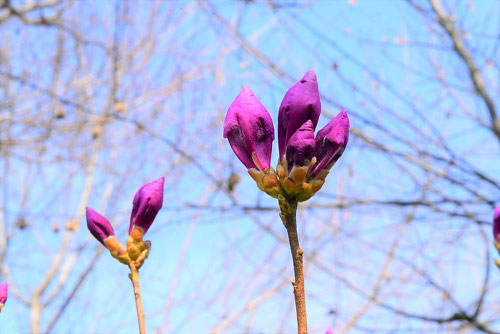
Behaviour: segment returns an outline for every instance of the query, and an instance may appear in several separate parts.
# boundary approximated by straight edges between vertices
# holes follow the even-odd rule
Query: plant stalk
[[[139,282],[139,273],[134,260],[129,263],[130,272],[129,277],[132,283],[133,287],[136,305],[139,328],[140,334],[146,334],[145,325],[145,319],[142,307],[142,303],[141,298]]]
[[[297,318],[298,334],[307,334],[307,325],[306,308],[304,284],[303,261],[303,250],[300,248],[299,243],[296,219],[297,206],[297,202],[293,200],[282,200],[280,202],[281,213],[280,216],[287,230],[291,252],[293,262],[295,281],[292,282],[295,300],[296,312]]]

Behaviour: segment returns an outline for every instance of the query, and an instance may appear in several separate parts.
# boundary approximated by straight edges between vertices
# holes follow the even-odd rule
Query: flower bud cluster
[[[270,167],[274,130],[272,120],[268,112],[248,87],[244,85],[241,91],[229,108],[224,125],[224,136],[229,142],[236,155],[247,168],[250,175],[255,181],[259,189],[277,199],[280,195],[298,201],[305,201],[314,195],[323,185],[330,169],[342,155],[348,142],[349,126],[349,120],[345,109],[341,112],[314,136],[321,111],[321,105],[316,74],[312,71],[308,71],[303,78],[288,90],[280,106],[278,116],[278,137],[279,157],[276,169]]]
[[[7,300],[8,296],[8,286],[7,282],[3,282],[5,283],[0,284],[0,311],[1,311]]]
[[[151,247],[151,242],[143,240],[144,235],[150,227],[162,206],[163,200],[164,177],[141,187],[134,197],[129,229],[129,235],[126,241],[126,249],[118,240],[115,235],[114,230],[109,221],[103,216],[92,209],[87,207],[86,213],[87,221],[87,226],[91,234],[108,249],[113,257],[122,263],[127,265],[134,260],[136,268],[140,268],[147,257]]]
[[[500,206],[497,206],[494,211],[493,218],[493,237],[494,245],[500,255]],[[500,270],[500,261],[496,260],[495,258],[495,263],[499,268]]]

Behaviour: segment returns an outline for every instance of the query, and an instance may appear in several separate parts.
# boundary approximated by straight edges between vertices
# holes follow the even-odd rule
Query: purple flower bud
[[[312,121],[313,131],[316,128],[321,111],[321,105],[318,87],[317,79],[314,71],[310,70],[305,74],[303,78],[288,90],[284,97],[279,109],[278,120],[278,138],[280,161],[286,151],[286,147],[288,142],[295,132],[308,120]]]
[[[498,243],[500,243],[500,206],[497,206],[494,211],[493,220],[493,233],[494,241]]]
[[[129,236],[134,226],[141,228],[144,235],[150,227],[162,206],[163,200],[164,177],[163,177],[155,181],[142,186],[135,195],[133,201],[133,207],[130,220]]]
[[[101,243],[106,246],[104,241],[110,236],[114,236],[114,231],[109,221],[104,217],[91,208],[87,207],[86,212],[87,226],[91,234]]]
[[[325,333],[326,334],[334,334],[333,330],[330,328],[329,327]]]
[[[350,126],[348,116],[346,110],[343,110],[322,129],[317,134],[315,141],[315,153],[314,155],[317,159],[316,165],[310,174],[314,178],[323,168],[330,168],[329,164],[335,163],[343,153],[348,142],[349,128]]]
[[[240,160],[248,169],[253,168],[265,170],[269,168],[270,164],[272,149],[272,143],[274,139],[274,130],[272,120],[270,115],[266,109],[255,96],[248,86],[243,85],[242,89],[229,108],[225,119],[223,137],[228,139],[231,147],[236,155]],[[254,155],[256,162],[251,156]],[[256,163],[260,165],[256,167]]]
[[[6,303],[8,296],[8,286],[7,282],[2,283],[4,284],[0,284],[0,305],[4,305]]]
[[[288,170],[290,171],[294,165],[299,166],[304,166],[306,158],[310,160],[314,155],[315,145],[313,124],[311,120],[307,120],[294,134],[290,139],[286,147],[286,155]]]

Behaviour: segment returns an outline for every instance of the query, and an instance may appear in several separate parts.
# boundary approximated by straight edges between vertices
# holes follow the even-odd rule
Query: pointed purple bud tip
[[[333,330],[330,328],[329,327],[325,333],[326,334],[334,334]]]
[[[114,235],[114,231],[109,221],[104,217],[91,208],[87,207],[86,212],[87,226],[91,234],[101,243],[105,246],[105,240],[110,236]]]
[[[7,282],[3,282],[5,283],[0,284],[0,305],[2,305],[2,306],[6,303],[8,296],[8,286]]]
[[[306,159],[311,160],[314,155],[315,145],[313,124],[311,120],[308,120],[298,129],[290,139],[286,147],[286,155],[288,170],[289,172],[293,166],[303,166]]]
[[[308,120],[312,121],[313,132],[316,128],[321,111],[321,105],[317,80],[315,72],[311,70],[305,74],[303,78],[288,90],[284,97],[279,109],[278,120],[278,139],[280,159],[286,152],[286,147],[290,139],[297,130]]]
[[[144,235],[150,227],[160,209],[162,208],[164,187],[164,177],[143,186],[138,190],[133,199],[133,207],[130,220],[129,235],[130,235],[134,226],[142,229]]]
[[[317,82],[317,78],[314,70],[310,70],[306,72],[306,73],[300,81],[302,83],[304,83],[310,81],[318,83]]]
[[[270,164],[272,149],[272,143],[274,139],[274,130],[271,117],[267,110],[255,96],[248,86],[243,85],[242,89],[229,108],[225,119],[223,136],[228,139],[231,147],[238,158],[248,169],[253,168],[261,170],[265,170],[270,168]]]
[[[495,242],[500,243],[500,206],[497,206],[494,211],[493,220],[493,235]]]
[[[312,171],[310,174],[313,179],[322,169],[328,169],[340,158],[344,151],[348,142],[350,122],[346,110],[343,110],[322,129],[318,133],[315,140],[315,151],[314,155],[317,160],[316,166],[314,166]]]

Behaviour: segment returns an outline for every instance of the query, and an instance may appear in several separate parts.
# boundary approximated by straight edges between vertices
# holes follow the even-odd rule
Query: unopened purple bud
[[[327,329],[328,330],[324,333],[327,334],[334,334],[333,330],[331,328]]]
[[[288,90],[284,97],[279,109],[278,120],[278,133],[279,159],[281,160],[286,151],[286,147],[288,142],[295,132],[308,120],[312,121],[313,131],[316,128],[321,111],[321,105],[316,75],[314,71],[310,70],[305,74],[303,78]]]
[[[494,241],[498,243],[500,243],[500,206],[497,206],[494,211],[493,224],[493,233]]]
[[[314,155],[315,145],[314,134],[314,130],[313,125],[311,120],[308,120],[298,129],[290,139],[286,147],[286,155],[288,170],[290,171],[293,166],[303,166],[306,159],[310,160]]]
[[[350,125],[346,110],[343,110],[322,129],[317,134],[315,141],[315,152],[314,156],[316,157],[317,161],[310,175],[314,178],[322,169],[332,167],[327,165],[329,165],[336,162],[343,153],[348,142],[349,130]]]
[[[228,139],[231,147],[236,155],[240,160],[248,169],[253,168],[265,170],[269,170],[272,150],[272,143],[274,139],[274,130],[271,117],[267,110],[255,96],[248,86],[243,85],[242,89],[229,108],[225,119],[223,137]],[[252,157],[254,155],[256,162]]]
[[[164,177],[163,177],[155,181],[142,186],[135,195],[133,201],[133,207],[130,220],[129,236],[134,226],[141,228],[144,235],[150,227],[162,206],[163,200]]]
[[[7,282],[2,283],[4,284],[0,284],[0,304],[3,305],[6,303],[8,296],[8,286]]]
[[[91,234],[101,243],[105,246],[105,240],[110,236],[114,236],[114,231],[109,221],[104,217],[91,208],[87,207],[86,212],[87,226]]]

